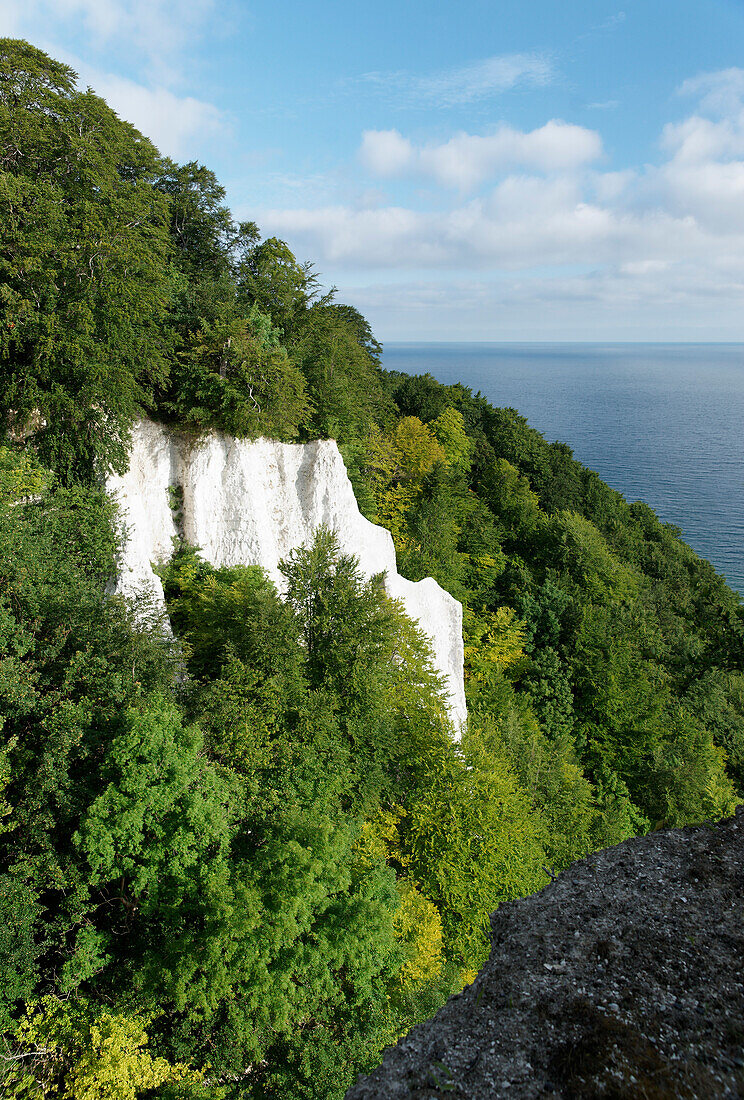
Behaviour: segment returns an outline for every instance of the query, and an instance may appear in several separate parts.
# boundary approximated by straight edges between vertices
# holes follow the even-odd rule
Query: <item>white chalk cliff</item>
[[[119,573],[120,592],[147,591],[164,603],[162,586],[151,565],[169,559],[177,531],[172,501],[172,486],[183,491],[181,533],[215,567],[243,564],[262,565],[280,590],[284,587],[277,563],[296,547],[311,540],[321,524],[336,532],[342,552],[355,555],[365,576],[385,572],[385,591],[400,602],[431,642],[435,667],[444,679],[452,722],[458,731],[466,719],[463,673],[462,607],[430,577],[414,583],[397,574],[395,550],[390,533],[361,516],[341,455],[334,441],[324,440],[303,444],[287,444],[265,439],[246,441],[213,432],[194,443],[181,434],[145,420],[134,428],[129,471],[109,479],[106,488],[118,498],[127,532]]]

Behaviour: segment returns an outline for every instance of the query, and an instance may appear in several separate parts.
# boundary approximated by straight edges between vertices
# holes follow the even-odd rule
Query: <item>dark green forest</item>
[[[488,954],[488,917],[502,901],[532,893],[578,857],[648,830],[728,816],[744,794],[744,609],[738,595],[643,503],[629,503],[558,443],[550,444],[513,409],[495,408],[468,388],[384,371],[380,347],[363,316],[322,286],[318,271],[250,222],[236,223],[209,168],[169,161],[60,63],[23,41],[0,40],[0,727],[0,1092],[15,1099],[340,1100],[356,1074],[378,1064],[382,1050],[472,979]],[[320,437],[337,439],[364,515],[393,532],[400,572],[414,581],[431,575],[463,604],[469,725],[456,743],[424,636],[325,530],[282,562],[286,599],[257,566],[212,569],[195,548],[179,543],[162,571],[173,637],[150,608],[113,594],[122,520],[103,488],[107,473],[126,468],[129,431],[142,415],[191,429],[300,442]]]

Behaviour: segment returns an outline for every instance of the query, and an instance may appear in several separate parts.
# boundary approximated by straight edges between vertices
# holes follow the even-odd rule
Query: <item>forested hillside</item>
[[[90,91],[79,91],[72,71],[24,42],[0,41],[0,411],[5,436],[0,452],[0,1023],[2,1095],[20,1098],[339,1098],[357,1073],[378,1063],[381,1050],[472,978],[488,953],[488,916],[503,900],[533,892],[576,857],[661,825],[697,822],[729,814],[744,792],[744,611],[739,597],[642,503],[629,504],[558,444],[549,444],[513,410],[495,408],[466,388],[386,372],[366,319],[322,288],[316,270],[252,223],[235,224],[218,181],[205,166],[170,162]],[[290,440],[337,438],[364,515],[393,532],[400,572],[414,580],[430,575],[464,604],[470,724],[456,745],[423,637],[375,580],[367,581],[326,530],[283,562],[286,600],[257,567],[211,568],[194,548],[179,544],[163,575],[174,640],[147,608],[111,595],[122,521],[100,487],[107,471],[126,467],[128,431],[140,414],[194,428]]]

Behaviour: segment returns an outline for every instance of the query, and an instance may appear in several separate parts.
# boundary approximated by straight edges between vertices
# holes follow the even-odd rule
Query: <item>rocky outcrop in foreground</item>
[[[583,1100],[598,1097],[628,1100],[669,1100],[744,1096],[744,811],[718,825],[664,831],[626,842],[574,864],[537,895],[502,906],[492,919],[492,955],[474,984],[387,1052],[382,1066],[347,1092],[347,1100],[405,1100],[559,1097]]]

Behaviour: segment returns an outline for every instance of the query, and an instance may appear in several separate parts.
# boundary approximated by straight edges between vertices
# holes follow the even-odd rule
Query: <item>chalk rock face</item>
[[[390,532],[366,520],[360,513],[337,443],[326,439],[305,444],[287,444],[265,439],[243,441],[215,432],[192,443],[185,435],[144,420],[133,430],[130,466],[126,474],[109,478],[107,488],[119,500],[127,533],[120,566],[119,591],[145,591],[163,602],[163,590],[151,564],[168,560],[177,531],[172,499],[174,487],[182,492],[182,534],[214,567],[248,564],[262,565],[281,592],[284,582],[277,563],[293,549],[312,540],[317,527],[324,525],[336,532],[342,552],[356,556],[364,576],[385,572],[385,588],[390,596],[401,601],[408,615],[415,620],[431,642],[435,666],[444,678],[453,722],[458,731],[466,719],[463,673],[462,607],[431,578],[414,583],[397,574],[395,551]]]

